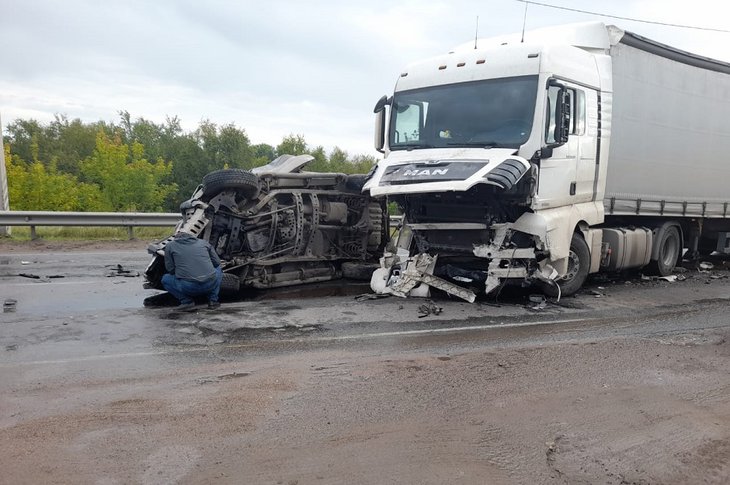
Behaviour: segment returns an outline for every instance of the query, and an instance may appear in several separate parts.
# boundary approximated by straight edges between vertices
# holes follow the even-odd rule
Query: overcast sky
[[[397,77],[407,63],[444,52],[473,38],[478,15],[480,38],[521,31],[525,5],[515,0],[429,0],[417,1],[383,0],[356,1],[328,0],[290,1],[268,0],[117,0],[113,2],[94,0],[0,0],[0,116],[4,125],[18,117],[49,121],[58,113],[88,121],[117,121],[119,109],[161,123],[166,115],[179,117],[185,129],[194,129],[203,118],[221,124],[232,122],[245,129],[253,143],[278,144],[287,133],[302,134],[310,146],[340,147],[350,153],[377,154],[372,148],[373,107],[379,96],[391,92]],[[542,0],[549,4],[646,20],[730,30],[730,3],[726,0]],[[571,22],[602,20],[644,36],[695,53],[730,62],[730,34],[651,25],[529,5],[527,12],[526,29]]]

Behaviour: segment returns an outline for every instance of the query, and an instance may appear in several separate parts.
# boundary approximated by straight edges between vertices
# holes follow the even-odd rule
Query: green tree
[[[232,168],[251,168],[253,164],[253,155],[249,139],[244,130],[238,128],[232,123],[219,127],[214,123],[204,119],[200,124],[194,135],[203,151],[203,160],[206,172],[227,167]]]
[[[299,155],[307,153],[307,145],[303,136],[291,134],[282,139],[282,141],[276,148],[276,157],[286,154],[293,155]]]
[[[253,163],[254,167],[264,165],[268,163],[276,158],[276,154],[275,149],[273,146],[263,143],[251,146],[254,159]]]
[[[92,156],[81,162],[81,172],[86,181],[94,183],[100,187],[104,199],[112,211],[160,211],[168,195],[176,190],[176,185],[161,182],[171,174],[172,164],[160,159],[153,163],[144,158],[144,146],[134,141],[131,146],[123,144],[119,138],[112,140],[101,131],[97,137],[96,147]]]
[[[27,164],[16,155],[11,154],[9,145],[5,145],[5,154],[10,205],[13,210],[81,211],[86,210],[106,210],[98,187],[92,184],[80,183],[76,177],[70,174],[59,173],[54,164],[47,168],[37,160]]]

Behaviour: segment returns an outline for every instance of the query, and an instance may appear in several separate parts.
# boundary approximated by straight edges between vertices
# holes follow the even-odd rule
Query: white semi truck
[[[427,284],[472,300],[475,292],[491,293],[506,284],[536,284],[553,297],[577,292],[589,273],[644,267],[658,275],[669,275],[686,249],[692,253],[728,252],[730,221],[730,64],[691,54],[597,21],[537,30],[518,36],[474,41],[443,55],[409,65],[399,76],[393,96],[385,96],[376,104],[376,148],[385,154],[364,187],[364,192],[396,202],[405,218],[397,243],[383,258],[370,283],[375,291],[403,295],[416,294]]]

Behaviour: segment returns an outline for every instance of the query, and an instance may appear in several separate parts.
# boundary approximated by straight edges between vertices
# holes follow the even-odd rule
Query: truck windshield
[[[394,93],[389,135],[390,150],[450,147],[496,147],[517,148],[528,139],[531,131],[537,92],[537,75],[495,79],[429,87]]]

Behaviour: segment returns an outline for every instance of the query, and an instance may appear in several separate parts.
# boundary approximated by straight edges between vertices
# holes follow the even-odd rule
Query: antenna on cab
[[[475,39],[474,48],[476,51],[477,47],[478,34],[479,24],[479,16],[476,16],[476,22]]]
[[[521,43],[524,43],[524,37],[526,20],[528,5],[530,4],[527,2],[525,2],[525,7],[523,19],[522,34],[521,39]]]

